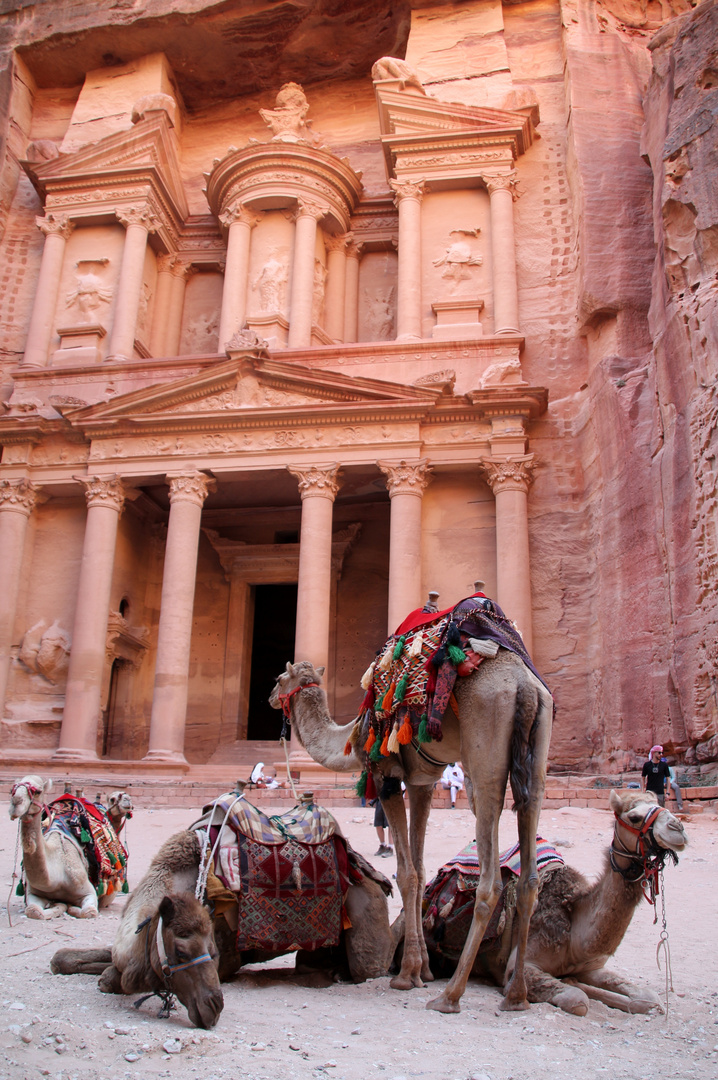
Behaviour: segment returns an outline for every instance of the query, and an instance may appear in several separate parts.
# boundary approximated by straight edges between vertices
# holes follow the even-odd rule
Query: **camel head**
[[[195,1027],[210,1029],[216,1025],[224,1005],[218,972],[219,956],[215,941],[212,921],[207,909],[189,893],[165,895],[159,906],[159,921],[156,935],[157,955],[153,954],[153,965],[157,961],[166,988],[174,994],[187,1009],[190,1020]]]
[[[13,785],[11,792],[9,815],[11,820],[23,819],[27,816],[34,816],[41,812],[43,807],[43,795],[51,790],[53,782],[49,778],[45,781],[37,775],[31,774],[24,777]]]
[[[609,804],[616,817],[615,830],[624,848],[635,850],[637,846],[636,830],[642,830],[649,815],[656,813],[657,801],[653,793],[635,791],[619,794],[613,789],[610,794]],[[683,850],[688,842],[685,830],[681,822],[667,809],[661,808],[656,816],[649,824],[649,830],[656,844],[663,849],[675,852]]]
[[[276,709],[283,709],[283,701],[290,700],[288,696],[305,686],[316,684],[321,685],[321,677],[325,670],[324,666],[315,667],[308,661],[301,661],[295,664],[287,662],[285,671],[279,675],[269,698],[269,704]]]
[[[133,804],[130,796],[124,791],[114,791],[109,795],[107,804],[108,816],[112,822],[115,831],[119,833],[124,824],[125,820],[132,817],[133,809]]]

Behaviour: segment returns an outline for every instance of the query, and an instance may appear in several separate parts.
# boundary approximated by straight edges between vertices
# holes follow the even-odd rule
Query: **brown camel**
[[[419,746],[414,740],[375,765],[349,738],[357,721],[341,727],[331,719],[321,679],[324,670],[306,661],[286,665],[269,698],[274,708],[283,708],[307,752],[320,764],[333,771],[359,771],[371,767],[396,844],[398,881],[406,918],[405,945],[400,973],[391,980],[392,988],[411,989],[433,979],[421,927],[421,902],[425,881],[423,850],[434,785],[447,763],[462,760],[470,802],[477,818],[476,837],[482,872],[475,902],[473,925],[457,968],[444,991],[426,1006],[444,1012],[457,1012],[483,934],[501,891],[498,838],[498,823],[510,774],[518,818],[522,870],[517,897],[519,928],[517,959],[502,1007],[513,1010],[528,1007],[523,967],[529,922],[537,896],[536,833],[545,782],[545,774],[552,719],[552,698],[544,686],[514,653],[501,647],[495,657],[455,683],[456,714],[450,705],[443,718],[443,740]],[[409,826],[399,781],[405,782],[409,805]]]
[[[240,953],[237,949],[236,926],[223,913],[211,917],[194,896],[200,864],[200,841],[196,831],[186,829],[167,840],[153,859],[146,874],[132,894],[121,917],[112,949],[61,949],[52,957],[51,968],[55,974],[99,974],[99,989],[106,993],[174,993],[187,1008],[193,1023],[200,1027],[214,1027],[223,1006],[219,982],[231,979],[243,965],[272,959],[281,953],[255,950]],[[339,948],[300,954],[315,967],[324,962],[357,982],[387,974],[396,943],[390,928],[386,895],[391,892],[391,883],[354,853],[360,866],[366,865],[362,883],[349,885],[344,904],[352,926],[343,932]],[[194,941],[186,942],[187,933],[173,930],[175,923],[163,916],[163,937],[170,968],[163,968],[157,944],[157,923],[169,898],[175,911],[182,910],[182,922],[192,919]],[[175,964],[185,964],[196,961],[187,971],[172,970]],[[138,935],[137,929],[150,919],[148,931]]]
[[[29,919],[49,919],[66,913],[79,918],[97,917],[100,908],[110,905],[114,894],[99,898],[88,874],[88,864],[80,846],[73,838],[58,830],[44,832],[41,824],[44,805],[43,795],[51,790],[52,782],[35,775],[27,775],[12,787],[9,815],[11,820],[20,820],[24,876],[26,884],[26,914]],[[132,803],[126,792],[115,792],[111,797],[114,801],[107,816],[116,832],[121,829],[125,818],[131,815]]]
[[[568,1012],[585,1016],[590,997],[628,1013],[644,1013],[661,1006],[657,995],[622,978],[604,966],[620,944],[637,907],[667,855],[681,851],[688,842],[682,823],[667,810],[659,808],[651,792],[611,793],[609,804],[615,815],[613,838],[601,876],[592,884],[572,866],[549,870],[540,890],[537,906],[530,923],[525,970],[529,1002],[548,1002]],[[473,972],[478,976],[491,975],[501,987],[508,983],[516,953],[516,930],[509,919],[501,939],[483,944]],[[453,964],[434,937],[434,928],[426,929],[430,959],[437,975],[452,970]],[[395,933],[401,935],[400,918],[395,925]]]

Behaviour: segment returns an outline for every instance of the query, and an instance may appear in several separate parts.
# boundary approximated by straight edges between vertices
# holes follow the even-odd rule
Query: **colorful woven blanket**
[[[441,867],[436,876],[426,887],[422,904],[424,936],[429,950],[455,962],[460,956],[472,922],[476,891],[480,876],[480,866],[476,851],[476,842],[472,841],[456,856]],[[508,919],[512,918],[516,899],[515,885],[520,872],[519,844],[515,845],[500,855],[503,884],[502,892],[482,939],[482,948],[492,945],[502,936]],[[540,884],[547,874],[564,866],[564,860],[558,851],[546,840],[537,836],[537,861]]]
[[[116,892],[127,892],[127,852],[118,837],[104,809],[89,802],[83,798],[64,795],[52,801],[48,807],[50,818],[49,824],[44,828],[45,832],[59,831],[72,837],[82,849],[87,863],[89,879],[99,896],[109,896]]]

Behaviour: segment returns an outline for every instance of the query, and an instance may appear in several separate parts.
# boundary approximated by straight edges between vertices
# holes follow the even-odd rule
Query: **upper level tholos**
[[[283,85],[272,108],[258,110],[266,129],[263,139],[249,136],[258,126],[256,111],[235,128],[242,137],[220,159],[198,163],[200,140],[188,141],[180,96],[164,56],[141,66],[145,81],[128,84],[135,98],[119,108],[108,88],[118,68],[89,73],[60,149],[44,140],[31,144],[24,166],[45,208],[36,221],[45,238],[37,290],[24,356],[25,366],[63,368],[168,357],[221,355],[237,331],[252,330],[274,350],[339,348],[365,342],[514,340],[516,359],[520,334],[513,218],[518,159],[530,147],[538,114],[535,104],[511,111],[448,103],[429,96],[405,62],[384,57],[372,71],[377,110],[363,143],[343,157],[311,124],[310,103],[297,83]],[[198,213],[200,169],[210,213]],[[363,185],[361,167],[374,154],[371,186]],[[218,123],[216,141],[227,133]],[[383,158],[384,178],[375,166]]]

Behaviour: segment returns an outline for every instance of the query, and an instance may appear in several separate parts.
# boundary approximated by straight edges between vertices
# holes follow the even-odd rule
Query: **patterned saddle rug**
[[[308,951],[338,944],[342,929],[349,925],[343,905],[349,884],[361,882],[365,862],[350,849],[335,819],[327,810],[312,803],[298,805],[285,814],[269,816],[243,798],[225,794],[190,828],[204,831],[209,825],[209,839],[213,856],[207,892],[217,912],[231,910],[231,918],[237,920],[237,949],[243,951],[258,949],[275,952]]]
[[[44,828],[45,833],[59,831],[71,837],[80,847],[86,860],[89,878],[99,897],[111,895],[116,892],[128,892],[127,873],[127,852],[117,835],[104,809],[82,798],[69,795],[62,795],[51,802],[47,808],[50,822]]]
[[[430,952],[435,952],[452,961],[457,961],[463,949],[472,922],[475,897],[481,871],[474,840],[440,868],[435,878],[426,886],[422,903],[424,936]],[[488,947],[500,939],[513,916],[516,900],[516,883],[520,874],[520,853],[518,843],[500,855],[503,886],[502,892],[482,939],[481,949]],[[547,841],[537,836],[537,859],[540,887],[547,874],[564,866],[564,860],[558,851]]]

